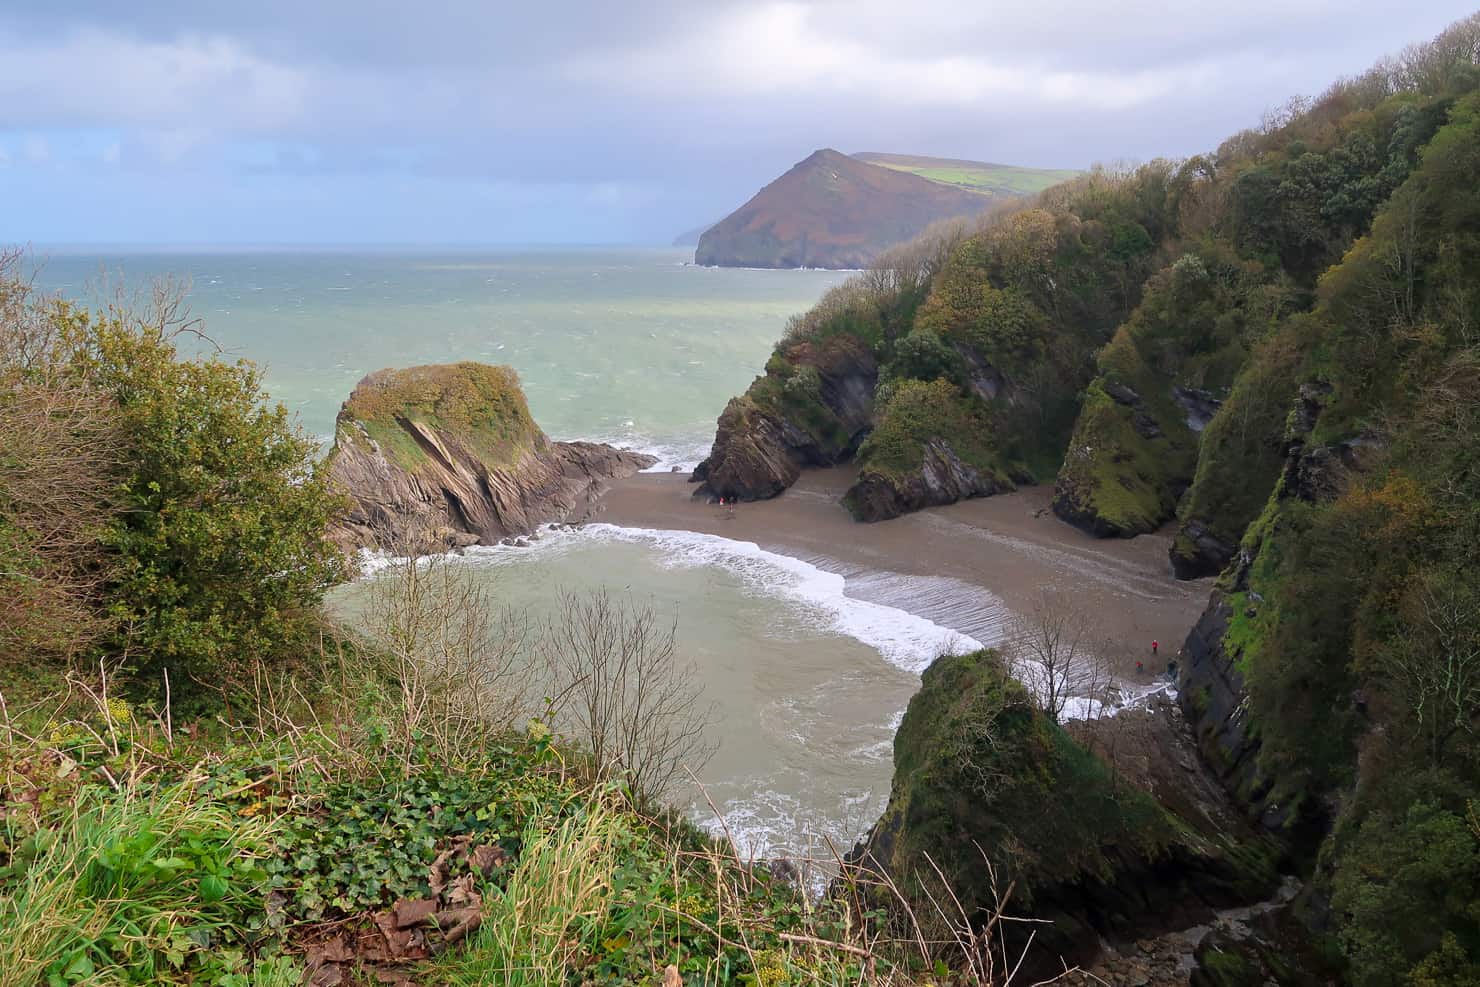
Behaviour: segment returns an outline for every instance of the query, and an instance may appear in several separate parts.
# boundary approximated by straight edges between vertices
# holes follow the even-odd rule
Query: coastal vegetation
[[[944,978],[987,984],[1003,969],[976,915],[960,915],[942,940],[898,924],[889,902],[908,903],[883,874],[836,859],[825,863],[834,893],[820,898],[807,861],[752,862],[663,805],[662,794],[704,759],[704,709],[670,631],[650,611],[616,596],[571,597],[545,627],[499,617],[495,601],[444,558],[395,562],[376,581],[354,629],[333,621],[320,605],[325,590],[351,568],[328,536],[349,507],[281,408],[268,403],[252,366],[176,350],[179,333],[203,331],[166,292],[148,306],[88,312],[36,292],[6,268],[0,492],[8,641],[0,672],[0,980],[9,985],[166,983],[230,986],[389,982],[439,984],[913,984]],[[511,373],[461,364],[449,371],[413,371],[395,403],[384,389],[350,402],[356,421],[413,421],[478,441],[527,435],[530,422]]]
[[[726,408],[702,490],[747,498],[779,494],[805,466],[857,462],[846,504],[862,520],[1053,479],[1059,516],[1099,535],[1133,536],[1176,518],[1178,573],[1219,575],[1180,661],[1180,711],[1065,725],[1062,689],[1034,690],[996,650],[938,657],[899,724],[889,807],[856,848],[823,862],[753,861],[663,804],[704,752],[703,709],[670,629],[641,606],[614,595],[568,598],[545,627],[496,618],[494,602],[442,558],[389,562],[355,628],[329,617],[324,594],[354,571],[345,547],[443,548],[506,537],[577,509],[596,481],[638,465],[587,443],[550,443],[533,422],[512,370],[466,363],[372,374],[348,397],[329,459],[266,396],[252,364],[181,354],[176,341],[203,332],[170,291],[92,311],[33,292],[12,256],[0,268],[0,984],[354,984],[981,985],[1059,976],[1103,947],[1196,929],[1225,905],[1269,921],[1242,942],[1209,934],[1189,961],[1199,982],[1474,985],[1480,970],[1480,369],[1480,16],[1203,156],[1078,177],[1022,205],[898,248],[790,323],[763,376]],[[1047,612],[1037,659],[1048,673],[1078,654],[1081,628]],[[1128,753],[1116,730],[1146,729],[1144,747]]]
[[[1473,177],[1480,172],[1480,17],[1473,17],[1309,101],[1297,101],[1205,156],[1088,176],[911,248],[927,261],[923,278],[900,291],[872,293],[866,278],[835,292],[856,302],[847,324],[824,318],[868,351],[878,369],[872,416],[849,439],[859,479],[845,501],[860,520],[880,520],[919,506],[1012,489],[992,475],[1056,482],[1055,513],[1098,536],[1133,536],[1176,521],[1170,562],[1183,579],[1222,573],[1182,660],[1182,702],[1203,754],[1253,819],[1283,842],[1308,889],[1294,906],[1325,962],[1349,983],[1470,983],[1480,969],[1477,798],[1480,793],[1480,590],[1473,563],[1480,490],[1475,489],[1480,201]],[[770,435],[787,435],[786,408],[755,402]],[[746,496],[743,477],[716,493]],[[790,337],[777,350],[798,363]]]

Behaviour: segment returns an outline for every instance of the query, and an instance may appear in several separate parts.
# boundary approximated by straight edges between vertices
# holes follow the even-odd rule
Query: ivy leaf
[[[204,901],[213,903],[221,901],[226,895],[228,886],[224,879],[215,875],[206,875],[200,879],[200,896]]]

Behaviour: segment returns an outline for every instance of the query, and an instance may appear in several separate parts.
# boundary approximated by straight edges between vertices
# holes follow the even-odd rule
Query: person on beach
[[[1159,642],[1157,640],[1153,640],[1151,644],[1152,644],[1152,650],[1153,656],[1157,655],[1158,653]]]

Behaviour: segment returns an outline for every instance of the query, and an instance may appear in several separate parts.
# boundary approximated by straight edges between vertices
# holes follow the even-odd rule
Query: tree
[[[1094,699],[1108,682],[1107,670],[1092,635],[1092,626],[1086,614],[1052,592],[1043,589],[1029,612],[1015,615],[1009,623],[1008,651],[1014,660],[1014,673],[1029,687],[1041,709],[1060,723],[1072,698]]]
[[[587,595],[562,592],[556,616],[547,622],[542,641],[551,688],[552,715],[556,725],[569,729],[589,752],[598,774],[623,778],[640,794],[661,799],[684,767],[698,771],[715,750],[703,735],[714,708],[704,703],[693,663],[679,660],[675,625],[661,625],[655,612],[599,590]]]
[[[363,621],[389,665],[390,679],[399,687],[398,722],[392,724],[396,740],[408,758],[419,749],[450,761],[484,756],[484,741],[530,713],[529,624],[522,612],[498,609],[488,585],[444,554],[421,559],[400,557],[370,585]]]
[[[108,627],[100,603],[109,568],[99,539],[111,513],[114,491],[121,478],[120,431],[112,402],[96,385],[68,371],[60,353],[57,303],[37,294],[18,272],[19,254],[0,251],[0,653],[65,659],[81,652]]]
[[[1420,580],[1408,607],[1412,614],[1386,652],[1386,660],[1404,711],[1411,719],[1413,731],[1433,765],[1441,764],[1456,736],[1472,737],[1480,727],[1480,596],[1473,587],[1464,585],[1462,576],[1450,575]]]

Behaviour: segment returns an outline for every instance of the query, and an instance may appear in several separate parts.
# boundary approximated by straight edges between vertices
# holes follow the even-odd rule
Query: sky
[[[1104,0],[847,0],[843,2],[687,0],[508,3],[497,0],[154,0],[0,0],[0,243],[224,245],[658,244],[719,219],[816,147],[938,155],[1034,166],[1074,168],[1204,152],[1295,95],[1312,95],[1412,42],[1425,41],[1474,8],[1443,0],[1247,0],[1237,5]]]

